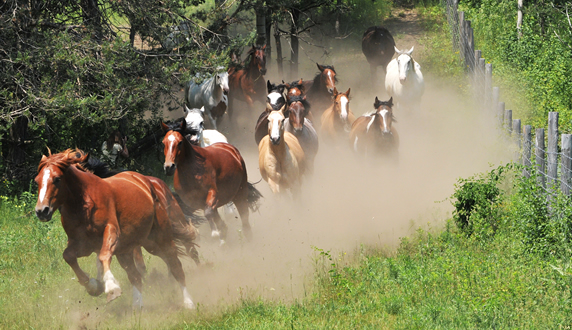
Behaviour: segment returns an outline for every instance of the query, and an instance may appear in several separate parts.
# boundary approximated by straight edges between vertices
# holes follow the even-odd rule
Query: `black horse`
[[[370,65],[372,75],[376,76],[377,67],[382,66],[385,75],[387,65],[392,59],[395,52],[395,42],[391,34],[385,27],[379,26],[372,26],[365,31],[362,38],[362,51]]]

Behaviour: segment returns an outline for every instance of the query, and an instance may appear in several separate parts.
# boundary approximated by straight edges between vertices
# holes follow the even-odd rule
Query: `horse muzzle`
[[[164,166],[165,175],[170,176],[174,175],[176,169],[176,165],[173,163],[165,163]]]
[[[277,137],[270,137],[270,141],[273,143],[271,144],[278,145],[280,144],[281,137],[279,136]]]
[[[399,80],[401,84],[404,84],[406,82],[407,78],[405,77],[401,78],[400,76]]]
[[[259,71],[261,75],[265,75],[267,70],[264,68],[265,69],[260,69]]]
[[[199,135],[197,134],[190,134],[189,137],[189,142],[190,142],[194,145],[199,145]]]
[[[328,88],[328,92],[331,94],[333,94],[333,90],[335,89],[332,88]]]
[[[39,220],[43,222],[47,222],[51,220],[53,214],[53,210],[52,208],[48,206],[43,206],[45,207],[37,207],[35,211],[37,216]]]

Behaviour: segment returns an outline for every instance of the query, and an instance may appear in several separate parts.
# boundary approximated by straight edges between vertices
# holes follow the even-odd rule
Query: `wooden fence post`
[[[485,65],[484,90],[484,94],[485,108],[488,109],[490,108],[492,101],[491,89],[492,87],[492,65],[493,64],[489,63]]]
[[[517,147],[517,150],[515,151],[515,155],[514,159],[516,159],[518,163],[521,163],[522,156],[521,155],[521,119],[514,119],[512,122],[512,131],[514,135],[513,139]]]
[[[563,194],[567,196],[570,195],[570,182],[572,162],[572,134],[562,134],[561,139],[561,190]]]
[[[545,151],[545,147],[544,128],[536,128],[535,145],[536,167],[538,173],[537,180],[538,184],[545,188],[546,188],[546,180]]]
[[[531,132],[532,130],[531,125],[525,125],[524,127],[523,142],[522,164],[524,165],[523,174],[526,178],[530,178],[530,169],[532,165],[531,156],[531,136],[532,136]]]
[[[458,14],[459,20],[458,18],[459,28],[459,39],[460,58],[462,59],[466,69],[465,57],[466,45],[465,25],[464,20],[465,22],[465,13],[461,10]]]
[[[474,31],[472,27],[471,26],[471,21],[467,21],[468,23],[468,31],[469,33],[468,38],[469,56],[469,60],[471,60],[471,58],[470,58],[474,52],[475,48],[474,41]],[[477,64],[475,63],[471,63],[471,69],[474,69],[474,66]]]
[[[550,189],[554,189],[556,185],[558,178],[557,179],[558,173],[558,122],[559,112],[549,112],[548,123],[548,134],[547,138],[548,142],[547,157],[547,176],[548,182],[547,187]]]
[[[504,126],[510,136],[512,133],[512,110],[506,110],[505,113],[505,121]]]
[[[499,102],[497,109],[497,114],[499,122],[499,127],[502,128],[504,123],[505,107],[505,102]]]
[[[478,64],[479,80],[477,86],[478,90],[477,101],[478,99],[478,104],[484,104],[485,92],[485,60],[484,58],[480,58],[476,64],[477,66]]]

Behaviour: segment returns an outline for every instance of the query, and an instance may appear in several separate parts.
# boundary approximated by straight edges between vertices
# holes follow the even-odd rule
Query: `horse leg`
[[[222,246],[225,242],[227,231],[227,226],[222,220],[215,207],[217,203],[216,188],[211,188],[208,192],[206,202],[205,212],[205,216],[210,223],[212,222],[211,228],[213,228],[213,224],[217,230],[216,234],[213,230],[212,237],[220,236],[220,242]]]
[[[143,277],[146,273],[146,266],[143,257],[141,247],[139,246],[140,247],[136,247],[133,251],[133,258],[135,262],[136,268]]]
[[[104,291],[104,287],[102,282],[94,278],[90,278],[88,274],[83,271],[80,267],[77,261],[77,253],[78,247],[74,241],[68,241],[68,245],[63,254],[64,259],[72,269],[76,275],[80,284],[84,286],[89,294],[93,296],[97,296],[101,295]]]
[[[251,227],[249,223],[249,208],[247,198],[246,200],[246,197],[238,201],[234,201],[234,203],[237,209],[241,219],[242,225],[242,232],[247,240],[250,241],[252,240],[252,236]]]
[[[215,130],[218,130],[217,126],[217,122],[213,116],[212,117],[211,109],[209,109],[205,111],[211,123],[211,124]]]
[[[127,254],[117,255],[116,256],[120,264],[126,272],[129,280],[133,287],[133,308],[143,308],[142,295],[142,278],[134,259],[134,254],[128,253]],[[141,251],[140,247],[133,251]]]
[[[110,267],[111,259],[113,255],[117,242],[118,235],[117,234],[117,227],[113,225],[108,224],[104,230],[103,239],[103,244],[100,252],[98,257],[102,264],[103,268],[103,279],[105,283],[105,293],[107,293],[107,300],[108,302],[113,300],[120,296],[122,292],[118,282],[115,278],[111,272]]]

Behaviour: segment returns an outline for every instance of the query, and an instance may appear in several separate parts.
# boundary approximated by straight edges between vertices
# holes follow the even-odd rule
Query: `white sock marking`
[[[104,274],[103,279],[105,282],[105,293],[109,293],[115,290],[120,289],[119,285],[117,281],[112,274],[110,270],[109,270]]]
[[[136,308],[141,308],[143,307],[142,296],[141,292],[136,288],[138,287],[133,286],[133,307]]]
[[[357,135],[354,141],[354,149],[357,153],[358,149],[358,144],[357,146],[358,140],[358,138]],[[369,130],[369,127],[368,128]]]
[[[42,180],[42,187],[40,191],[39,198],[40,202],[43,202],[44,199],[46,194],[47,188],[47,184],[51,174],[50,170],[47,167],[44,171],[44,174]]]
[[[184,307],[188,309],[194,309],[195,307],[195,306],[189,293],[186,287],[185,286],[181,286],[183,292],[184,300]]]

